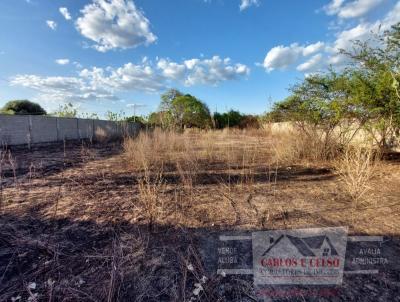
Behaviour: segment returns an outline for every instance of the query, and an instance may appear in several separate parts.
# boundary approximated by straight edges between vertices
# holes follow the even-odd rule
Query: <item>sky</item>
[[[162,0],[0,0],[0,106],[13,99],[28,99],[39,103],[49,112],[54,111],[62,104],[71,102],[83,112],[96,113],[102,117],[107,111],[133,113],[132,104],[137,104],[137,114],[145,115],[157,109],[161,93],[170,88],[175,88],[195,96],[205,102],[213,112],[234,109],[249,114],[258,114],[267,111],[272,102],[282,100],[290,94],[288,88],[309,74],[325,71],[329,66],[339,70],[346,62],[346,58],[339,54],[339,49],[350,49],[354,40],[368,40],[374,32],[381,31],[400,21],[400,1],[391,0]]]

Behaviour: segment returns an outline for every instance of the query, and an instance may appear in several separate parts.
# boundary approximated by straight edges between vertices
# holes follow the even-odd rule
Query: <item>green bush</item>
[[[0,113],[14,115],[45,115],[47,114],[45,110],[38,104],[27,100],[14,100],[6,103],[0,111]]]

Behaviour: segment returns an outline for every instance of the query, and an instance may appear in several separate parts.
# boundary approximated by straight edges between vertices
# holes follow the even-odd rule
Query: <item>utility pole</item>
[[[142,104],[130,103],[132,104],[127,104],[127,108],[128,107],[134,108],[133,109],[134,122],[136,122],[136,109],[146,107],[147,105]]]

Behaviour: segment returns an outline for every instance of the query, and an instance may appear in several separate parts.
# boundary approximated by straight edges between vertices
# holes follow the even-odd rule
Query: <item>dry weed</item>
[[[334,162],[334,165],[344,183],[344,187],[347,192],[355,204],[355,207],[363,200],[365,196],[371,189],[371,179],[374,175],[377,165],[377,157],[372,148],[365,148],[357,146],[353,147],[349,146],[345,151],[341,158]]]
[[[283,128],[285,129],[274,130],[272,135],[273,139],[273,146],[275,161],[282,164],[287,164],[298,163],[303,161],[310,162],[330,160],[336,158],[341,152],[342,147],[335,136],[327,137],[322,133],[312,130],[305,132],[298,129],[288,128]]]
[[[152,177],[149,170],[145,170],[143,175],[138,181],[139,199],[140,207],[148,222],[150,230],[153,230],[153,227],[156,220],[164,216],[165,206],[163,196],[164,191],[165,193],[165,183],[162,176],[162,172],[157,173],[154,177]]]

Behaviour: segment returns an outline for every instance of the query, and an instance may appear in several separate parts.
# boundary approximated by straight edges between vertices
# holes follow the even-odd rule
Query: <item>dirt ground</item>
[[[234,165],[228,169],[217,161],[202,165],[197,172],[189,191],[183,188],[176,171],[166,165],[164,173],[165,187],[163,194],[165,201],[160,219],[149,223],[139,205],[139,175],[128,166],[120,143],[111,143],[106,145],[71,144],[49,146],[32,151],[16,150],[2,153],[0,199],[0,301],[251,301],[257,301],[250,278],[234,276],[223,277],[207,270],[201,244],[207,236],[234,230],[260,230],[336,226],[348,226],[350,235],[382,235],[394,239],[394,257],[400,258],[399,238],[400,232],[400,162],[395,159],[385,161],[377,170],[371,182],[372,189],[367,197],[367,201],[358,207],[356,213],[339,177],[328,164],[315,163],[275,166],[257,163],[248,174]],[[339,288],[336,296],[328,298],[281,297],[276,300],[375,301],[400,301],[400,271],[387,269],[385,275],[352,276],[344,281],[345,285]],[[200,281],[203,289],[199,295],[193,294]]]

